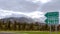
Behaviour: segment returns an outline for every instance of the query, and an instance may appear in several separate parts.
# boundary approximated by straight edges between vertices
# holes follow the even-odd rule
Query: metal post
[[[50,24],[50,34],[52,34],[51,29],[51,21]],[[52,18],[49,19],[52,20]]]
[[[56,32],[54,33],[58,34],[57,31],[57,25],[55,25],[55,30]]]
[[[58,25],[56,21],[54,21],[55,25],[55,34],[59,34],[57,32],[57,25]],[[55,18],[55,20],[56,20],[56,19]]]
[[[52,34],[51,31],[51,23],[48,25],[50,25],[50,34]],[[47,22],[49,23],[49,21]]]
[[[50,34],[52,34],[51,31],[51,23],[50,26]]]

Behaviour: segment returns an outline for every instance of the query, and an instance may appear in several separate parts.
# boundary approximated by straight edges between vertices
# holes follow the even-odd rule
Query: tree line
[[[47,24],[42,25],[42,24],[38,22],[32,23],[31,23],[23,22],[25,23],[19,22],[14,21],[14,23],[9,20],[8,19],[5,24],[5,21],[1,21],[0,19],[0,30],[4,30],[4,31],[9,30],[13,31],[11,30],[18,31],[49,31],[50,30],[50,26]],[[53,31],[55,31],[55,25],[51,25],[52,32]],[[60,26],[58,24],[58,28],[57,26],[58,32],[60,30]]]

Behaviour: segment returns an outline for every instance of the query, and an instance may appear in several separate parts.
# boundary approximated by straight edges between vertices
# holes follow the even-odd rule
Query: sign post
[[[56,29],[55,27],[56,33],[57,34],[57,26],[59,23],[59,12],[49,12],[44,15],[48,18],[45,20],[46,24],[50,25],[50,34],[52,34],[51,31],[51,25],[55,25]]]

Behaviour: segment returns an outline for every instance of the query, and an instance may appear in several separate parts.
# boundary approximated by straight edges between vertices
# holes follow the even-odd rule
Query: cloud
[[[21,14],[25,14],[21,12],[17,12],[6,10],[0,9],[0,19],[4,18],[13,17],[21,17],[18,15],[24,16]]]
[[[35,11],[27,13],[19,11],[15,11],[9,10],[0,9],[0,19],[11,17],[18,17],[16,18],[21,17],[25,17],[34,19],[36,21],[44,23],[45,18],[44,13],[45,12]],[[43,20],[42,21],[42,19],[43,19]]]
[[[33,18],[37,18],[44,17],[44,13],[43,12],[35,11],[36,12],[32,12],[28,14],[26,15]]]
[[[30,2],[29,2],[25,0],[0,0],[0,8],[6,10],[18,11],[23,12],[31,12],[36,11],[36,10],[39,6],[40,5]]]
[[[57,11],[60,10],[60,0],[52,0],[49,2],[45,3],[41,3],[41,0],[36,2],[37,3],[31,2],[33,1],[21,0],[0,0],[0,9],[4,9],[2,10],[0,10],[0,18],[9,17],[13,16],[17,17],[20,16],[18,17],[23,16],[27,16],[33,18],[37,18],[39,20],[40,19],[44,19],[46,17],[42,16],[46,13],[45,12],[53,11]],[[46,2],[44,1],[42,0],[42,2]],[[42,13],[42,14],[41,15],[41,13]]]
[[[43,0],[0,0],[0,8],[5,10],[15,11],[16,12],[16,11],[20,11],[20,12],[33,12],[39,10],[39,11],[47,12],[47,11],[60,10],[60,0],[50,0],[48,1],[49,0],[43,1]],[[33,3],[32,1],[36,1],[37,3]],[[41,2],[48,2],[43,4]],[[49,2],[49,1],[51,1]]]
[[[42,6],[41,11],[49,12],[50,11],[56,11],[60,10],[60,0],[52,0],[52,1],[47,3]]]
[[[46,3],[52,1],[50,0],[26,0],[28,1],[32,1],[34,3]]]
[[[7,10],[0,9],[0,19],[12,17],[18,17],[16,18],[21,17],[25,17],[34,19],[35,21],[44,22],[45,18],[44,13],[43,12],[35,11],[30,13],[18,12],[11,11]],[[42,21],[42,19],[43,19],[43,20]]]
[[[43,15],[46,14],[44,12],[36,11],[28,14],[26,15],[28,16],[35,20],[36,21],[40,22],[45,23],[44,20],[47,18]]]
[[[35,11],[30,13],[18,12],[17,12],[6,10],[1,9],[0,12],[0,18],[4,17],[2,18],[13,17],[18,17],[27,16],[31,18],[39,18],[44,17],[44,13],[43,12]]]

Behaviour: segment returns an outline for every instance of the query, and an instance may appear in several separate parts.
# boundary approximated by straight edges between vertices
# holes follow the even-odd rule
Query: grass
[[[49,34],[51,33],[47,31],[0,31],[0,33],[3,32],[2,33],[6,32],[4,33],[8,32],[16,34]],[[55,34],[57,32],[52,32],[52,34]],[[60,32],[57,33],[60,34]]]

